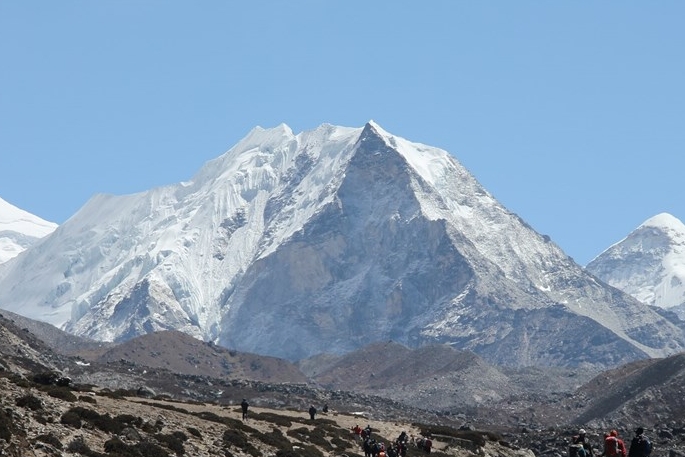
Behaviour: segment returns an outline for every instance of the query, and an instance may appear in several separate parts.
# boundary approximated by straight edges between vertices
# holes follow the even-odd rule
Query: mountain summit
[[[644,303],[675,311],[681,318],[685,318],[685,224],[675,217],[667,213],[661,213],[647,220],[626,237],[606,250],[587,265],[587,270],[609,284],[631,295]]]
[[[29,250],[0,273],[0,302],[3,308],[56,325],[74,334],[109,341],[120,341],[157,330],[175,329],[229,348],[296,360],[322,352],[343,353],[377,341],[394,340],[411,348],[439,342],[476,352],[492,362],[514,365],[613,365],[638,358],[670,354],[685,347],[683,330],[640,302],[590,276],[552,242],[501,205],[446,151],[401,139],[372,122],[359,129],[326,125],[295,135],[285,124],[271,129],[256,128],[225,154],[209,162],[188,182],[127,196],[97,195],[34,250]]]
[[[4,263],[19,254],[42,238],[53,232],[57,228],[57,224],[46,221],[32,214],[20,209],[0,198],[0,264]]]

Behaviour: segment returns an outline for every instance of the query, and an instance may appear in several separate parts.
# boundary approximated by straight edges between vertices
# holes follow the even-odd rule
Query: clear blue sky
[[[189,179],[205,162],[223,153],[255,126],[271,127],[286,122],[296,133],[326,123],[356,127],[372,119],[393,134],[449,150],[498,200],[540,232],[548,235],[582,265],[651,216],[666,211],[685,221],[685,2],[679,1],[410,1],[222,1],[126,0],[38,1],[0,1],[0,198],[48,220],[62,224],[96,193],[128,194]]]

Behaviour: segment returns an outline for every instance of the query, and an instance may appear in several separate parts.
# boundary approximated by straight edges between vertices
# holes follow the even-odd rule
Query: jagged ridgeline
[[[459,350],[471,350],[491,363],[514,366],[608,367],[636,359],[665,356],[684,349],[683,325],[589,275],[557,246],[503,206],[447,151],[399,138],[372,122],[359,129],[327,125],[295,135],[285,124],[271,129],[256,128],[223,155],[208,163],[188,181],[127,196],[97,195],[58,229],[0,268],[0,302],[3,308],[62,327],[73,334],[103,341],[123,341],[159,330],[177,330],[230,349],[296,360],[326,352],[340,355],[375,342],[392,340],[411,348],[446,343]]]

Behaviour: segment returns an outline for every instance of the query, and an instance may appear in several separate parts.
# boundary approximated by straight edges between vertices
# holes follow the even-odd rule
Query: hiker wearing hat
[[[652,446],[651,442],[645,434],[644,436],[644,431],[643,427],[638,427],[635,431],[635,437],[632,439],[629,450],[628,457],[647,457],[651,454]]]
[[[569,457],[589,457],[593,455],[591,449],[591,445],[586,435],[586,431],[584,429],[580,429],[577,435],[572,436],[572,443],[569,449]]]

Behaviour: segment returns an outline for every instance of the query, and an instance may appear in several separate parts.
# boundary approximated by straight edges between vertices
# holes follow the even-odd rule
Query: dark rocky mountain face
[[[475,353],[492,365],[516,367],[547,366],[602,369],[645,357],[661,357],[685,349],[684,324],[595,279],[551,242],[501,205],[448,152],[395,137],[371,122],[362,129],[325,126],[295,136],[285,125],[271,130],[257,129],[223,156],[207,164],[190,182],[121,197],[98,195],[49,237],[3,266],[0,275],[0,305],[48,321],[77,335],[120,342],[163,330],[177,330],[234,351],[278,357],[292,362],[324,352],[341,355],[373,343],[391,340],[413,349],[443,344]]]
[[[349,351],[383,338],[389,338],[415,347],[421,341],[420,330],[430,317],[427,309],[460,293],[473,278],[473,272],[465,259],[451,244],[443,221],[430,221],[420,215],[420,205],[408,190],[410,185],[408,164],[398,154],[387,147],[377,135],[370,131],[360,137],[358,149],[347,168],[345,177],[334,202],[329,204],[274,254],[257,262],[246,273],[241,284],[227,301],[229,311],[224,319],[221,345],[262,353],[272,353],[291,360],[307,357],[333,345],[337,351]]]
[[[521,250],[542,261],[534,266],[518,259],[513,246],[502,262],[494,263],[470,237],[474,235],[454,227],[452,220],[427,218],[415,187],[430,188],[402,154],[372,126],[367,126],[360,136],[333,201],[322,207],[303,227],[271,254],[253,262],[221,306],[229,311],[223,317],[218,344],[228,347],[297,360],[326,351],[342,354],[378,341],[393,340],[412,348],[443,343],[478,354],[493,364],[516,366],[572,366],[609,367],[648,356],[650,349],[672,346],[675,350],[684,343],[683,330],[649,311],[640,327],[620,316],[638,311],[640,303],[594,280],[560,252],[513,215],[482,215],[512,231],[520,231]],[[486,194],[469,176],[462,185],[464,204],[476,206],[479,193]],[[551,293],[532,282],[541,272],[526,270],[545,267]],[[512,242],[494,231],[483,235],[494,246]],[[277,222],[279,204],[286,198],[280,194],[268,208]],[[439,207],[446,196],[430,194]],[[618,322],[627,327],[624,332],[615,330]]]

